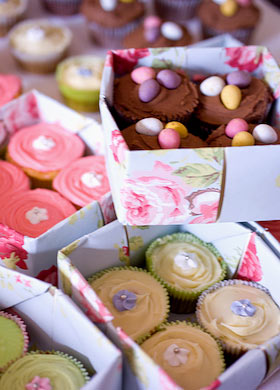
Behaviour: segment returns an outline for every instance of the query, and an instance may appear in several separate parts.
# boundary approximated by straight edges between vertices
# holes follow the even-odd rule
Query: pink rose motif
[[[238,271],[237,276],[237,278],[244,280],[253,281],[257,281],[255,282],[261,281],[263,275],[261,267],[259,258],[258,257],[255,243],[255,239],[256,233],[254,232],[255,233],[251,233],[248,245],[245,251],[241,260],[241,264]]]
[[[164,370],[159,367],[158,369],[160,384],[160,389],[163,390],[182,390],[181,387],[180,387],[166,374]]]
[[[139,59],[150,55],[150,54],[149,50],[145,48],[141,49],[137,49],[133,48],[132,49],[122,50],[115,50],[111,53],[113,53],[113,64],[114,72],[119,75],[121,75],[130,72],[138,62]]]
[[[170,166],[157,161],[154,165],[152,172],[143,172],[135,173],[135,179],[130,179],[126,180],[125,188],[121,190],[121,201],[123,206],[126,210],[126,218],[129,224],[135,225],[162,224],[170,224],[183,223],[189,215],[187,204],[185,198],[192,188],[188,186],[178,176],[172,175],[173,170]]]
[[[127,145],[125,141],[122,136],[120,131],[116,129],[112,131],[112,142],[110,146],[111,149],[113,154],[114,159],[117,163],[121,164],[125,159],[125,153],[128,149]]]
[[[54,265],[52,266],[46,270],[42,270],[36,277],[36,278],[48,283],[50,283],[55,286],[57,287],[58,285],[58,271],[56,266]]]
[[[24,261],[28,256],[27,250],[23,249],[24,241],[24,236],[17,232],[0,223],[0,258],[5,259],[10,259],[12,256],[16,260],[15,265],[22,269],[29,269]]]
[[[215,189],[206,189],[208,190],[203,190],[192,193],[187,199],[190,203],[191,214],[198,217],[193,219],[189,222],[190,224],[205,223],[212,223],[216,222],[219,204],[220,195],[220,191]]]
[[[114,206],[112,198],[112,196],[110,193],[104,195],[99,202],[100,202],[100,206],[102,210],[104,221],[105,224],[109,224],[108,223],[113,221],[116,220],[116,215]]]
[[[51,386],[49,378],[40,378],[39,376],[35,376],[30,383],[28,383],[25,387],[26,390],[35,390],[33,389],[40,390],[52,390],[52,386]]]
[[[226,48],[226,55],[231,58],[225,62],[227,64],[234,68],[238,68],[240,70],[245,70],[249,72],[253,72],[256,69],[262,64],[263,60],[262,53],[257,52],[257,47],[252,46],[250,47],[242,47]]]
[[[122,250],[124,255],[127,256],[129,256],[129,250],[128,246],[122,246]]]

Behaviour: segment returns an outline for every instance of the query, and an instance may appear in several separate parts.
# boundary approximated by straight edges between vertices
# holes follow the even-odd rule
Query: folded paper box
[[[247,70],[259,78],[264,78],[273,91],[275,100],[271,114],[272,125],[280,128],[280,71],[276,62],[265,47],[251,46],[243,47],[211,48],[191,48],[133,49],[112,51],[108,53],[104,70],[100,96],[100,109],[105,136],[107,167],[114,202],[118,219],[123,225],[163,225],[188,223],[195,224],[202,223],[280,219],[280,206],[278,201],[280,192],[279,145],[270,145],[260,146],[188,149],[171,149],[147,151],[143,150],[131,151],[129,150],[110,110],[113,103],[114,76],[129,72],[136,66],[170,67],[183,69],[190,75],[197,73],[206,75],[223,74],[237,70]]]
[[[111,196],[108,192],[99,203],[95,201],[77,211],[73,215],[57,224],[40,236],[36,238],[24,236],[0,224],[0,264],[9,268],[15,269],[26,274],[37,277],[55,284],[56,274],[56,259],[58,249],[68,244],[79,237],[95,230],[115,218]],[[4,125],[7,132],[11,135],[25,126],[31,125],[41,121],[60,123],[67,130],[78,134],[85,141],[87,154],[103,154],[103,136],[101,127],[96,121],[83,116],[50,98],[36,91],[30,91],[0,109],[0,120]]]
[[[109,267],[128,265],[139,266],[143,265],[145,250],[152,241],[158,237],[171,233],[181,231],[188,231],[198,236],[203,240],[212,243],[219,251],[227,263],[230,277],[238,277],[260,282],[269,289],[276,302],[280,304],[279,278],[280,268],[280,245],[274,238],[256,223],[239,224],[229,223],[202,225],[141,226],[137,227],[123,226],[117,220],[98,230],[79,239],[62,250],[58,254],[58,262],[60,286],[86,313],[92,320],[98,324],[123,352],[126,372],[123,389],[161,390],[165,389],[174,390],[179,388],[165,373],[162,369],[158,366],[119,328],[115,328],[111,322],[113,317],[85,280],[94,273]],[[273,339],[256,349],[246,353],[226,370],[209,389],[233,390],[237,389],[244,390],[255,389],[269,373],[280,367],[280,334]],[[178,319],[178,314],[175,318],[171,313],[171,319]],[[180,319],[186,319],[186,315],[181,315]]]
[[[85,390],[98,390],[102,389],[117,390],[122,390],[122,358],[120,352],[65,294],[49,284],[0,266],[0,283],[1,287],[0,302],[0,310],[13,309],[25,322],[30,339],[29,350],[58,350],[70,355],[81,361],[92,377],[88,383],[81,388]]]

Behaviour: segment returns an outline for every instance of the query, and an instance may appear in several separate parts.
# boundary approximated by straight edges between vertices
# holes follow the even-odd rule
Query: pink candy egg
[[[252,1],[253,0],[237,0],[237,2],[240,6],[244,6],[246,7],[251,5]]]
[[[144,29],[159,28],[161,24],[161,19],[157,16],[149,16],[145,18],[144,23]]]
[[[179,148],[180,144],[180,137],[179,133],[175,130],[170,128],[165,128],[160,132],[158,136],[158,140],[159,144],[162,149],[174,149]]]
[[[156,74],[154,69],[146,66],[142,66],[133,70],[131,73],[131,77],[134,82],[138,84],[142,84],[144,81],[155,78]]]
[[[234,118],[236,119],[232,119],[227,125],[225,129],[225,133],[228,137],[232,138],[238,133],[242,131],[248,131],[248,126],[247,122],[243,119],[239,118]]]

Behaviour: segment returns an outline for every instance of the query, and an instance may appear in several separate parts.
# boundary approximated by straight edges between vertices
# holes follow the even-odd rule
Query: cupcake
[[[26,236],[35,238],[39,236],[61,221],[73,214],[76,210],[72,204],[57,193],[53,191],[45,189],[35,189],[37,190],[22,191],[18,191],[12,194],[10,193],[4,195],[0,197],[0,203],[3,207],[0,208],[0,222],[20,233]]]
[[[100,45],[109,48],[122,48],[124,37],[136,28],[140,22],[144,14],[145,10],[144,4],[137,0],[128,1],[118,0],[83,0],[81,11],[87,20],[87,24],[90,35],[95,42]]]
[[[4,105],[20,95],[21,91],[21,80],[18,76],[9,74],[0,74],[0,107],[4,106]],[[0,3],[0,8],[1,6],[1,1]]]
[[[87,55],[85,56],[79,56],[67,58],[58,65],[56,72],[56,77],[59,89],[67,105],[72,108],[79,111],[86,111],[91,112],[98,111],[99,97],[99,93],[101,82],[104,60],[98,57],[91,55]]]
[[[66,130],[58,124],[54,124],[42,122],[35,125],[23,128],[12,136],[9,143],[6,158],[8,161],[17,165],[22,168],[27,175],[31,178],[33,188],[38,187],[51,188],[53,179],[62,168],[66,167],[73,161],[79,158],[83,155],[85,148],[83,141],[76,135]]]
[[[82,0],[42,0],[42,2],[46,9],[51,12],[55,14],[62,15],[70,15],[78,13]]]
[[[77,207],[83,207],[95,200],[100,201],[103,196],[111,190],[106,172],[104,156],[88,156],[79,159],[73,162],[65,168],[61,170],[54,180],[53,183],[53,188]]]
[[[197,304],[196,315],[200,324],[215,337],[220,340],[226,351],[237,356],[249,350],[257,347],[276,335],[280,333],[280,312],[279,308],[273,300],[269,292],[266,288],[255,282],[250,282],[239,280],[228,280],[216,284],[204,292],[200,297]]]
[[[186,390],[197,390],[208,386],[225,370],[225,364],[222,349],[215,339],[196,325],[182,321],[162,324],[159,330],[141,344],[142,348],[179,386]]]
[[[57,24],[52,23],[47,20],[34,19],[19,23],[12,29],[9,35],[9,42],[12,54],[18,63],[26,70],[37,73],[46,73],[54,71],[56,66],[66,54],[66,52],[70,45],[72,37],[71,31],[67,28]]]
[[[226,33],[230,34],[235,38],[241,41],[245,44],[249,42],[251,36],[260,19],[260,10],[255,6],[251,0],[226,0],[222,1],[214,0],[203,0],[200,6],[199,6],[197,14],[202,24],[203,34],[204,38],[207,38]]]
[[[125,37],[124,42],[124,48],[144,48],[148,47],[155,48],[161,47],[184,46],[188,45],[192,43],[192,37],[188,31],[187,28],[174,22],[166,21],[162,20],[156,16],[148,16],[141,25]]]
[[[114,317],[113,324],[118,327],[121,327],[130,337],[139,342],[153,331],[160,324],[166,320],[169,310],[169,303],[166,289],[151,275],[146,271],[140,268],[132,267],[113,267],[100,272],[88,279],[91,286]]]
[[[8,143],[8,139],[9,137],[8,132],[3,122],[0,122],[0,158],[3,158],[5,154],[6,150],[6,147]]]
[[[0,160],[0,197],[6,194],[7,192],[12,193],[18,191],[25,191],[30,189],[30,183],[29,179],[22,170],[13,164],[5,161]]]
[[[23,18],[27,8],[28,2],[28,0],[3,0],[5,1],[0,1],[0,37],[6,35],[9,29],[21,19]]]
[[[26,331],[26,327],[22,319],[15,315],[10,314],[0,310],[0,332],[1,338],[0,361],[0,379],[1,377],[1,373],[5,371],[14,361],[20,358],[26,354],[28,348],[28,344],[29,340],[28,335]],[[0,386],[1,390],[3,388]]]
[[[188,122],[199,102],[197,89],[196,85],[189,81],[188,77],[183,71],[166,69],[156,69],[148,67],[140,67],[134,69],[132,72],[115,79],[113,95],[114,109],[119,116],[125,127],[142,119],[148,117],[155,117],[163,122],[178,121],[184,123]]]
[[[155,0],[155,8],[156,12],[160,17],[165,18],[176,21],[185,21],[195,16],[196,9],[201,0]]]
[[[58,351],[37,351],[35,352],[31,352],[15,362],[8,368],[0,378],[0,386],[1,390],[24,390],[22,389],[30,390],[37,389],[52,390],[65,389],[78,390],[82,388],[90,378],[87,372],[80,361],[69,355]]]
[[[224,278],[226,274],[226,265],[221,256],[214,246],[201,240],[197,237],[190,233],[176,233],[164,236],[157,239],[151,243],[146,252],[146,262],[147,268],[167,289],[171,297],[171,310],[178,313],[191,312],[195,307],[196,301],[199,295],[210,286]]]

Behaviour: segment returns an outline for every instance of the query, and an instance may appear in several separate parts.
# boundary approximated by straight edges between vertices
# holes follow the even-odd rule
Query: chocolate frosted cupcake
[[[262,344],[280,332],[280,309],[273,300],[268,290],[259,284],[254,282],[248,282],[240,280],[228,280],[216,284],[204,292],[200,297],[197,304],[196,313],[197,318],[200,324],[215,337],[220,340],[226,351],[237,356]]]
[[[160,17],[176,21],[184,21],[190,19],[195,16],[196,9],[201,0],[155,0],[155,8],[156,12]]]
[[[82,0],[41,0],[44,6],[51,12],[55,14],[64,15],[71,15],[79,12],[79,9],[82,2]]]

